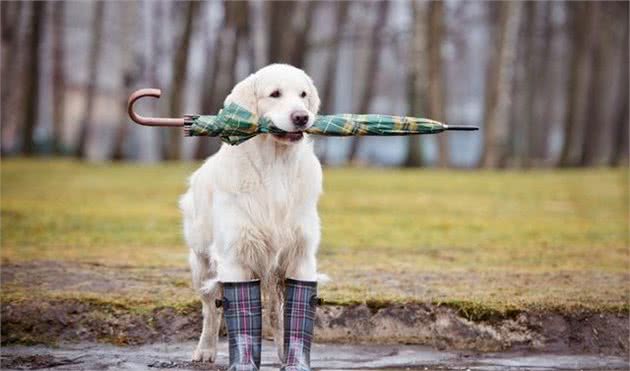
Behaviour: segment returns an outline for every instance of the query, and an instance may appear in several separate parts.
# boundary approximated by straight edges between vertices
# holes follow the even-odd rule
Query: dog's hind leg
[[[215,300],[219,298],[220,285],[216,284],[216,272],[208,257],[191,250],[189,258],[192,274],[193,287],[199,293],[202,303],[203,324],[202,331],[198,344],[192,356],[192,361],[210,362],[214,362],[216,358],[216,349],[221,315],[215,304]]]

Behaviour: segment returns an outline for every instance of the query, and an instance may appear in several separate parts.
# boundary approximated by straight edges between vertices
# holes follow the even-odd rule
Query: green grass
[[[322,289],[323,296],[330,301],[340,303],[367,302],[377,306],[391,302],[411,301],[445,303],[460,307],[505,309],[527,307],[628,308],[630,278],[628,242],[628,171],[624,169],[606,169],[512,172],[366,169],[342,169],[325,170],[325,193],[320,203],[323,231],[319,258],[321,271],[332,275],[333,283]],[[177,198],[185,189],[185,178],[199,165],[174,163],[151,166],[77,163],[67,160],[16,160],[2,161],[2,249],[1,254],[4,264],[36,260],[56,260],[96,263],[108,266],[157,267],[185,267],[187,252],[182,240]]]

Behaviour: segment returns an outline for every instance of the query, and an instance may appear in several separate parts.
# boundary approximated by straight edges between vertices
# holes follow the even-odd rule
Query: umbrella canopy
[[[411,117],[374,114],[339,114],[337,115],[321,115],[317,116],[313,125],[305,131],[310,134],[330,136],[391,136],[440,133],[446,130],[476,130],[476,127],[468,126],[449,126],[434,120]],[[268,118],[258,116],[236,104],[232,103],[220,111],[217,116],[203,115],[190,115],[185,118],[184,130],[186,136],[218,136],[225,142],[232,145],[237,145],[257,135],[266,133],[281,134],[286,132],[276,127]]]

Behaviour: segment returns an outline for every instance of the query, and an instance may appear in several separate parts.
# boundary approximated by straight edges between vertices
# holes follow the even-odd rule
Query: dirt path
[[[469,352],[446,352],[418,346],[338,345],[317,344],[313,350],[312,366],[316,369],[367,369],[384,370],[388,369],[439,370],[532,370],[540,371],[551,370],[616,370],[627,369],[628,361],[620,357],[610,356],[591,356],[564,354],[521,353],[481,354]],[[9,346],[2,349],[1,369],[103,370],[108,369],[139,369],[224,370],[227,363],[227,344],[223,341],[219,347],[219,356],[215,365],[193,363],[189,362],[190,353],[195,344],[191,342],[185,343],[163,343],[132,347],[120,347],[88,343],[68,345],[52,348],[41,346],[28,347],[24,346]],[[277,369],[279,366],[272,343],[266,341],[263,345],[263,369]]]
[[[94,342],[121,345],[136,345],[190,341],[198,339],[200,327],[200,305],[189,286],[187,269],[143,268],[55,262],[48,261],[17,264],[3,264],[1,275],[2,285],[1,326],[2,344],[54,344],[60,342]],[[629,349],[629,325],[627,312],[596,312],[585,310],[518,310],[479,317],[450,306],[424,303],[366,305],[324,305],[317,310],[316,337],[319,342],[429,345],[436,349],[492,352],[517,350],[588,354],[627,355]]]

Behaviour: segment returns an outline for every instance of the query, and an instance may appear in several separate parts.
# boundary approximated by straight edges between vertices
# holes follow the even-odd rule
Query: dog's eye
[[[277,98],[278,98],[282,95],[281,94],[279,90],[277,90],[273,91],[270,95],[270,97]]]
[[[303,98],[305,98],[307,95],[308,94],[304,91],[303,91],[300,96]]]

